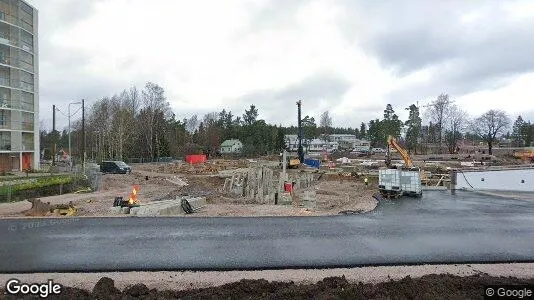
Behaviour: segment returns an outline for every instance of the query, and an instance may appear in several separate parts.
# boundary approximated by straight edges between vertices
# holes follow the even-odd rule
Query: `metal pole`
[[[55,129],[56,119],[56,108],[54,104],[53,107],[53,124],[52,137],[53,141],[52,158],[52,166],[55,166],[56,162],[55,163],[56,155],[56,140],[55,135],[56,127]]]
[[[283,170],[282,174],[284,182],[286,179],[286,172],[287,156],[287,152],[284,148],[283,153],[283,159],[282,157],[283,161],[282,166],[283,166]]]
[[[86,156],[86,142],[85,123],[85,116],[84,99],[82,99],[82,156],[83,154],[82,161],[82,166],[83,172],[85,175]]]
[[[301,111],[301,101],[300,99],[297,103],[298,111],[298,156],[301,164],[302,163],[304,162],[304,156],[302,144],[302,130]]]
[[[71,132],[70,125],[71,127],[70,119],[71,115],[70,114],[70,104],[69,102],[68,109],[68,146],[69,152],[68,154],[72,162],[71,142]]]

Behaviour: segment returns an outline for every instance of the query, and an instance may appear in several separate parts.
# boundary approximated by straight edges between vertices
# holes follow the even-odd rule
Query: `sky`
[[[240,116],[252,103],[258,108],[260,117],[273,124],[296,125],[296,100],[302,100],[303,115],[314,116],[317,120],[323,111],[330,111],[334,126],[359,127],[359,123],[382,117],[386,104],[390,103],[403,121],[407,118],[406,106],[420,104],[421,110],[441,93],[447,93],[456,104],[474,117],[490,109],[503,109],[514,119],[519,115],[534,122],[534,1],[492,1],[384,0],[378,1],[330,0],[194,0],[27,0],[39,10],[40,118],[45,128],[51,129],[53,103],[66,113],[68,103],[85,99],[88,107],[98,99],[118,93],[134,85],[141,89],[148,80],[165,88],[166,97],[178,119],[220,111],[224,108]],[[58,113],[57,127],[66,126],[67,119]]]

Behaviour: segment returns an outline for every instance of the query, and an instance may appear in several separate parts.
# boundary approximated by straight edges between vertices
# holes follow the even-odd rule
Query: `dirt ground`
[[[134,164],[132,174],[107,174],[102,176],[102,189],[96,192],[79,194],[68,194],[39,198],[43,202],[49,202],[53,205],[60,204],[68,204],[71,200],[78,209],[78,216],[111,216],[109,210],[115,198],[120,196],[127,199],[132,191],[133,185],[137,184],[141,187],[137,195],[141,204],[162,200],[173,199],[179,196],[185,195],[206,197],[208,205],[190,216],[294,216],[331,215],[346,211],[359,213],[373,210],[376,206],[377,202],[372,196],[374,192],[372,183],[368,188],[364,186],[361,179],[336,175],[325,175],[313,186],[306,190],[316,192],[316,208],[302,208],[298,204],[303,191],[296,190],[294,194],[294,205],[278,205],[256,204],[245,198],[231,195],[222,191],[225,179],[223,173],[227,174],[251,165],[258,164],[276,166],[277,162],[238,160],[215,160],[206,164],[195,165],[191,166],[183,163],[149,164]],[[0,203],[0,217],[25,217],[25,211],[31,208],[31,203],[27,201],[9,203]]]
[[[90,291],[78,288],[68,287],[63,287],[60,295],[49,297],[51,299],[312,299],[456,299],[484,299],[485,285],[522,284],[534,284],[534,278],[526,279],[511,277],[495,277],[484,274],[478,274],[464,277],[448,274],[433,274],[415,278],[407,276],[399,280],[390,280],[378,283],[350,282],[345,276],[337,277],[327,277],[314,284],[299,284],[294,282],[270,281],[263,279],[243,279],[237,282],[229,283],[219,286],[203,288],[195,288],[193,282],[191,289],[175,290],[169,285],[166,290],[149,289],[145,284],[133,282],[121,291],[115,285],[114,280],[108,277],[102,277]],[[4,299],[38,299],[34,296],[23,297],[6,295]]]

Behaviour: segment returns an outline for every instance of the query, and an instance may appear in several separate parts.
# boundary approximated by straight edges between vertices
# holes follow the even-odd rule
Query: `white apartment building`
[[[23,0],[0,0],[0,171],[7,171],[39,168],[39,112],[38,49],[38,13],[36,9]]]
[[[361,146],[366,146],[370,147],[370,142],[363,140],[357,139],[356,135],[344,134],[332,134],[330,136],[331,142],[326,142],[321,138],[314,139],[309,142],[309,144],[306,144],[307,141],[303,139],[303,146],[304,150],[308,150],[310,152],[317,152],[337,150],[341,148],[349,149],[351,150],[356,147]],[[298,151],[298,135],[285,135],[286,145],[290,151]]]

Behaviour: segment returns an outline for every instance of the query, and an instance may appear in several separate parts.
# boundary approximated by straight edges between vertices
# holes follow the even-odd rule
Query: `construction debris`
[[[159,173],[176,173],[185,174],[208,175],[212,175],[216,174],[221,171],[228,170],[243,168],[249,167],[252,162],[246,159],[234,160],[215,159],[204,162],[192,164],[182,162],[170,163],[158,166],[157,171]]]
[[[52,207],[49,202],[45,203],[42,202],[38,199],[34,198],[26,200],[32,203],[32,207],[27,211],[25,213],[26,216],[44,216],[50,213],[52,208]]]
[[[178,197],[173,200],[167,200],[154,202],[141,205],[130,210],[130,214],[138,216],[168,216],[186,214],[191,214],[206,206],[206,197]]]
[[[285,179],[282,172],[275,175],[273,170],[266,167],[259,167],[257,168],[250,168],[240,172],[235,172],[230,178],[226,178],[222,190],[230,193],[235,196],[242,197],[250,199],[259,204],[276,204],[276,194],[281,195],[284,188],[284,183],[288,182],[292,183],[290,187],[297,189],[303,189],[312,185],[315,181],[314,173],[308,173],[306,172],[293,174]]]
[[[77,215],[78,209],[73,205],[72,201],[68,203],[70,204],[59,204],[54,206],[53,211],[56,215],[69,216],[73,216]]]
[[[50,205],[50,202],[44,203],[38,199],[34,198],[26,200],[32,203],[32,207],[24,213],[27,216],[45,216],[54,213],[55,215],[68,216],[73,216],[77,215],[78,209],[73,205],[72,201],[67,204]]]

